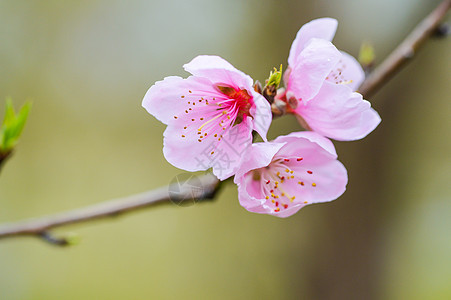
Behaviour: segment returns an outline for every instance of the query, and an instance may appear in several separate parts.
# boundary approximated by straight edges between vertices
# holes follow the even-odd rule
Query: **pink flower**
[[[364,79],[364,73],[359,63],[350,55],[337,50],[331,42],[337,27],[337,20],[329,18],[322,18],[307,23],[299,30],[290,50],[288,61],[289,65],[284,77],[287,86],[286,93],[279,94],[277,98],[293,103],[289,98],[295,98],[294,103],[298,103],[297,107],[292,107],[292,112],[296,114],[301,124],[307,129],[315,131],[325,136],[338,140],[356,140],[364,137],[377,127],[381,120],[377,113],[365,99],[358,93],[354,92],[360,85]]]
[[[168,162],[179,168],[189,171],[197,171],[212,168],[215,175],[222,180],[234,174],[238,166],[242,153],[252,143],[252,130],[257,131],[265,141],[266,136],[272,117],[269,103],[253,89],[253,79],[235,68],[225,60],[217,56],[198,56],[189,63],[184,65],[184,69],[194,75],[185,79],[174,76],[168,77],[152,86],[145,95],[142,105],[151,114],[168,126],[164,134],[164,155]]]
[[[256,143],[249,147],[246,157],[236,174],[234,182],[238,185],[239,203],[248,211],[273,215],[280,217],[286,217],[290,216],[306,205],[334,200],[344,193],[347,182],[347,173],[345,168],[337,159],[337,155],[331,141],[314,132],[298,132],[276,138],[273,142],[261,143]]]

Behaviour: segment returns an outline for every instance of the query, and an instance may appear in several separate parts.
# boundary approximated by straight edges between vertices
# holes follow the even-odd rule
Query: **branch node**
[[[71,243],[70,239],[66,237],[57,237],[47,231],[42,231],[44,232],[39,233],[39,237],[43,239],[45,241],[55,246],[68,246],[74,244],[72,243]]]

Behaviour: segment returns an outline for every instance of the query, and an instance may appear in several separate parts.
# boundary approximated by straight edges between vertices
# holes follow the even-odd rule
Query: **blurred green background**
[[[287,220],[249,213],[239,205],[235,186],[226,186],[216,201],[189,207],[168,206],[139,212],[119,219],[61,228],[57,233],[77,232],[83,241],[75,247],[57,248],[33,238],[0,240],[0,299],[451,299],[451,201],[451,135],[451,38],[431,40],[405,69],[370,101],[382,116],[383,122],[370,136],[359,142],[335,143],[339,154],[349,173],[348,190],[340,199],[328,204],[309,206]],[[68,210],[166,185],[181,171],[168,164],[162,154],[162,133],[165,127],[141,108],[142,97],[154,82],[170,75],[187,76],[181,66],[200,54],[218,54],[255,79],[264,80],[272,68],[286,62],[290,45],[301,24],[318,17],[329,16],[339,19],[339,27],[334,43],[340,48],[356,56],[362,40],[371,41],[376,46],[377,61],[381,61],[412,28],[440,2],[435,0],[363,1],[239,1],[235,0],[99,1],[0,1],[0,113],[7,96],[11,96],[17,107],[28,99],[33,99],[33,109],[16,152],[3,168],[0,178],[0,223]],[[270,137],[300,129],[293,117],[274,121]]]

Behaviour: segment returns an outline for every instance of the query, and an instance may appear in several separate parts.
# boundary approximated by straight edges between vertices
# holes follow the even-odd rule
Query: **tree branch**
[[[67,245],[68,241],[64,238],[57,238],[52,236],[49,232],[50,229],[70,224],[79,223],[111,217],[115,217],[130,212],[149,207],[153,207],[164,204],[177,203],[190,199],[192,195],[196,195],[195,200],[213,199],[219,188],[219,182],[214,175],[208,173],[198,177],[199,180],[197,186],[173,184],[169,186],[122,198],[112,200],[102,203],[75,210],[20,222],[2,225],[0,228],[0,239],[15,236],[37,236],[42,238],[46,241],[58,245]]]
[[[48,230],[70,224],[80,223],[112,217],[135,211],[140,209],[184,200],[195,193],[197,200],[213,199],[221,184],[212,174],[207,174],[198,177],[200,181],[200,187],[181,186],[173,185],[126,197],[112,200],[88,207],[44,217],[7,224],[0,226],[0,239],[9,237],[28,236],[36,236],[52,244],[61,246],[69,244],[68,238],[53,237]],[[360,93],[367,97],[371,95],[388,82],[390,78],[400,70],[403,65],[411,59],[417,51],[435,31],[451,6],[451,0],[443,0],[434,11],[427,16],[389,56],[368,76],[359,89]],[[169,193],[175,191],[180,188],[179,193]]]
[[[397,48],[372,72],[370,74],[359,88],[359,92],[366,97],[370,96],[376,92],[380,87],[388,82],[405,64],[412,59],[418,50],[436,31],[451,6],[451,0],[444,0],[425,18],[421,21]]]

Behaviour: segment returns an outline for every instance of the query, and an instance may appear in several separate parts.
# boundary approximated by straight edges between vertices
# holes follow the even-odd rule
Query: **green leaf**
[[[16,145],[27,120],[29,112],[31,108],[31,102],[28,102],[23,105],[17,114],[16,114],[12,104],[12,100],[7,98],[5,106],[5,113],[1,128],[0,129],[0,153],[6,154],[10,152],[14,147]]]
[[[275,67],[273,72],[272,70],[270,73],[270,75],[266,82],[266,86],[272,86],[276,88],[274,89],[277,89],[281,81],[282,75],[282,65],[280,65],[280,70],[277,70]]]

